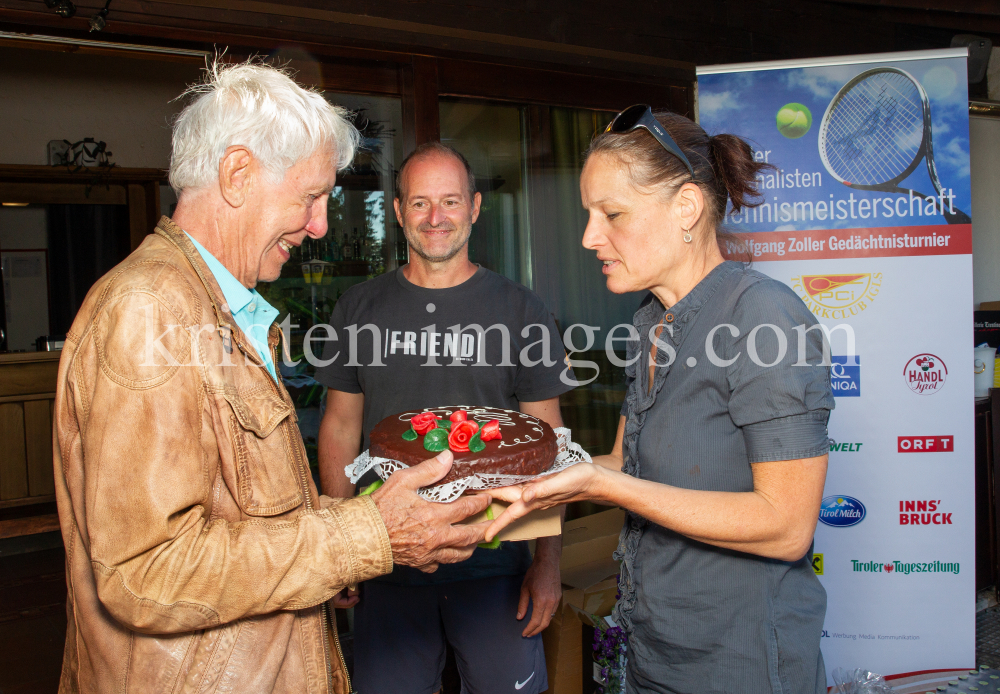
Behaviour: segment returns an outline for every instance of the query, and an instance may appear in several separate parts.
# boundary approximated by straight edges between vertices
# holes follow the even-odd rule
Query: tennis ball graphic
[[[779,109],[776,118],[777,128],[781,134],[790,139],[796,139],[805,135],[810,129],[812,122],[812,114],[806,106],[793,102],[785,105]]]

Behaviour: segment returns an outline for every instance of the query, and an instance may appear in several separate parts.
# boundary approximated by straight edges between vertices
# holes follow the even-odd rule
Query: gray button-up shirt
[[[827,420],[834,406],[828,367],[822,366],[822,334],[813,315],[788,287],[740,263],[728,261],[713,269],[689,294],[667,310],[650,294],[633,318],[641,339],[632,342],[628,354],[623,471],[639,478],[688,489],[737,492],[753,492],[752,463],[815,457],[828,453]],[[629,512],[615,557],[622,560],[621,597],[614,616],[629,634],[627,685],[628,693],[727,694],[823,694],[826,690],[826,676],[819,648],[827,595],[811,569],[811,552],[796,562],[779,561],[697,542]],[[653,382],[649,384],[651,330],[662,323]]]

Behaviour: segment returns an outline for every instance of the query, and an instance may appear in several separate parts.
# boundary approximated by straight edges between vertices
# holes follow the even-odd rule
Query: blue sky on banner
[[[904,193],[855,190],[837,181],[825,167],[819,153],[818,140],[823,115],[839,91],[850,79],[878,64],[857,64],[702,75],[698,78],[700,123],[709,134],[732,133],[743,137],[780,172],[766,172],[762,191],[769,208],[740,215],[727,215],[727,228],[736,232],[834,229],[948,224],[939,211],[941,202],[971,215],[969,153],[968,98],[965,58],[944,58],[883,63],[910,73],[924,88],[930,101],[934,157],[942,187],[955,196],[935,204],[924,201],[925,215],[919,214],[920,203]],[[809,110],[813,121],[804,135],[789,139],[779,131],[775,118],[786,104],[801,104]],[[897,185],[927,196],[936,195],[923,159],[915,171]],[[919,141],[920,132],[908,134]]]

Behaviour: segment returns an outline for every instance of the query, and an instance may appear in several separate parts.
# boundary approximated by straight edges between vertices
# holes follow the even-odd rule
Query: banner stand
[[[828,676],[836,668],[864,668],[887,677],[900,692],[925,692],[975,668],[974,431],[971,198],[966,48],[706,67],[698,70],[698,119],[709,134],[734,133],[751,142],[756,160],[773,166],[758,178],[763,205],[727,215],[724,226],[740,238],[727,251],[749,253],[757,269],[789,285],[828,331],[836,408],[830,419],[831,448],[826,486],[815,538],[814,568],[827,592],[828,604],[821,643]]]

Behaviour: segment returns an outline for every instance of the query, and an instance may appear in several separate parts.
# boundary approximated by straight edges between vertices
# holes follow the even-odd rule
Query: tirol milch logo
[[[857,354],[852,356],[832,356],[830,369],[831,387],[835,397],[860,397],[860,358]]]
[[[864,273],[858,274],[806,275],[792,277],[792,287],[804,302],[812,313],[822,318],[841,319],[859,315],[863,311],[874,301],[880,290],[882,279],[882,273]]]
[[[903,374],[908,386],[913,392],[923,395],[934,394],[943,388],[947,377],[947,368],[943,360],[938,356],[928,353],[921,353],[911,358],[904,368]]]
[[[849,527],[859,523],[867,516],[865,507],[859,500],[848,496],[840,495],[838,496],[830,496],[822,499],[819,515],[819,521],[829,526],[836,527]]]

